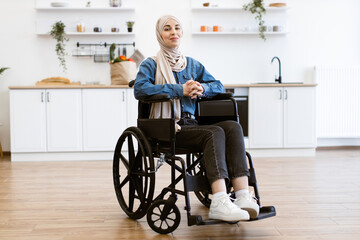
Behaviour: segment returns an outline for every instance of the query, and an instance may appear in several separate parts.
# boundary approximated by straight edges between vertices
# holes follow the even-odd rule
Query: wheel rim
[[[170,204],[165,200],[157,200],[152,204],[148,210],[147,217],[147,221],[150,227],[156,232],[162,234],[167,234],[172,232],[178,227],[181,220],[181,217],[180,212],[178,208],[175,204]]]
[[[130,218],[139,219],[145,215],[152,201],[154,190],[155,181],[154,164],[151,149],[146,139],[140,130],[136,128],[128,128],[120,137],[117,144],[114,155],[113,168],[113,175],[114,185],[118,201],[123,210]]]

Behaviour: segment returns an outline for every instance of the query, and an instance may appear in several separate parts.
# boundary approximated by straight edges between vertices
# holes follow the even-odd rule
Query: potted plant
[[[0,75],[6,70],[10,68],[7,67],[4,67],[0,68]]]
[[[58,58],[60,62],[60,66],[62,67],[64,72],[67,70],[65,56],[67,55],[65,49],[65,42],[70,40],[67,37],[66,39],[65,27],[66,27],[64,23],[61,21],[56,21],[52,26],[52,28],[50,34],[56,41],[57,42],[56,45],[55,50],[57,54]]]
[[[127,21],[126,24],[127,24],[127,28],[128,32],[132,32],[133,28],[133,25],[136,23],[133,21]]]
[[[266,12],[266,10],[264,6],[264,1],[262,0],[252,0],[250,3],[243,5],[243,9],[246,11],[250,11],[252,14],[256,14],[255,19],[257,20],[259,27],[259,34],[262,39],[266,40],[266,38],[264,34],[266,27],[264,24],[265,22],[262,17]]]

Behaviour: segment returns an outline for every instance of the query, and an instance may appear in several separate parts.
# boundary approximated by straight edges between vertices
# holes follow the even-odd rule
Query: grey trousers
[[[245,176],[250,176],[248,166],[245,149],[243,133],[242,128],[238,122],[228,120],[230,121],[225,121],[211,125],[185,125],[181,126],[181,131],[176,134],[176,146],[183,148],[189,148],[204,153],[204,160],[207,177],[210,183],[210,184],[219,179],[224,179],[228,182],[234,178]]]

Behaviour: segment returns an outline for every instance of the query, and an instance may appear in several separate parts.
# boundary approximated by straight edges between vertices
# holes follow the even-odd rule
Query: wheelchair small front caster
[[[147,221],[149,226],[156,232],[162,234],[167,234],[172,232],[179,226],[181,218],[180,212],[178,208],[173,201],[165,200],[155,200],[151,205],[147,213]]]

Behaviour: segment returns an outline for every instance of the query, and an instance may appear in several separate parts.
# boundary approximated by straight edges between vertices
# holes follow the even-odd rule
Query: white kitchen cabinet
[[[10,92],[10,116],[11,148],[11,152],[45,152],[47,147],[46,142],[46,123],[45,90],[14,90]]]
[[[133,126],[137,126],[138,108],[138,101],[134,96],[134,91],[131,87],[131,89],[127,89],[127,112],[128,116],[127,119],[128,127]]]
[[[127,109],[126,105],[127,91],[126,89],[83,89],[83,117],[84,139],[84,151],[113,151],[119,137],[127,126]]]
[[[315,127],[315,87],[251,87],[249,91],[249,148],[314,148],[316,144]]]
[[[288,88],[284,88],[284,133],[284,147],[289,148],[297,148],[301,147],[308,148],[306,147],[312,148],[316,147],[316,104],[315,87],[290,87]]]
[[[70,151],[82,151],[82,114],[81,89],[47,89],[46,92],[47,138],[47,152]]]
[[[81,106],[81,90],[76,89],[56,90],[34,89],[36,90],[14,90],[10,91],[10,107],[11,111],[10,115],[11,121],[11,152],[46,152],[69,151],[82,151]]]

